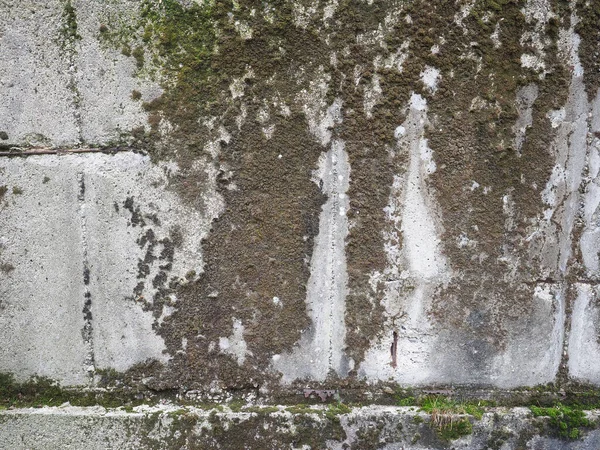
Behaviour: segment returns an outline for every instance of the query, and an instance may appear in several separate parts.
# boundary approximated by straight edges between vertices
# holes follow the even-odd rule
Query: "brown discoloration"
[[[333,73],[330,95],[343,99],[345,118],[339,130],[339,137],[345,142],[351,169],[349,194],[350,206],[348,216],[351,226],[346,242],[349,293],[346,300],[346,352],[358,366],[371,342],[380,332],[385,319],[380,301],[383,297],[382,286],[374,293],[368,281],[374,272],[384,270],[387,260],[384,248],[383,231],[386,225],[384,208],[388,204],[393,175],[403,170],[403,158],[391,154],[395,126],[402,122],[402,108],[406,103],[415,78],[414,70],[401,75],[397,71],[383,68],[377,71],[372,64],[376,56],[387,57],[396,51],[394,44],[401,44],[401,39],[391,43],[387,49],[374,45],[367,46],[356,43],[356,36],[376,32],[383,21],[387,10],[376,4],[370,6],[365,3],[343,2],[334,17],[338,20],[339,27],[334,34],[335,49],[338,54],[338,66],[331,69]],[[375,75],[381,77],[382,100],[374,105],[371,118],[367,118],[364,108],[365,91],[371,83]],[[356,67],[362,68],[358,85],[354,81]],[[389,31],[390,40],[394,39],[397,28]],[[343,51],[346,46],[350,47],[346,56]]]
[[[322,198],[310,175],[321,149],[308,135],[305,127],[297,127],[300,116],[295,115],[276,124],[282,131],[267,142],[258,130],[245,133],[224,150],[234,174],[231,182],[236,184],[236,190],[222,189],[228,210],[213,224],[211,235],[204,247],[205,271],[200,280],[178,290],[179,308],[159,330],[173,353],[180,347],[182,338],[188,339],[187,356],[179,362],[182,372],[202,378],[221,374],[225,383],[234,386],[242,379],[247,380],[268,367],[271,355],[289,348],[299,339],[300,331],[308,326],[305,309],[306,283],[309,273],[308,266]],[[210,344],[218,343],[219,337],[230,334],[233,316],[245,326],[245,338],[253,355],[247,359],[247,367],[241,368],[226,361],[229,357],[217,356],[218,350],[209,351]],[[273,296],[281,298],[282,308],[273,303]],[[278,160],[281,150],[285,156]]]
[[[564,68],[558,61],[555,42],[548,50],[547,64],[550,73],[542,80],[521,67],[519,57],[527,49],[519,44],[520,37],[528,28],[520,11],[522,4],[518,2],[504,2],[500,11],[493,11],[487,24],[476,22],[471,15],[466,21],[467,36],[460,30],[446,34],[447,43],[441,47],[436,66],[443,68],[438,94],[430,99],[430,117],[435,117],[435,130],[432,126],[427,135],[438,169],[431,177],[442,213],[444,228],[442,239],[445,254],[452,269],[461,276],[437,294],[432,314],[447,328],[457,330],[472,330],[484,335],[486,351],[479,352],[481,358],[486,359],[502,348],[511,320],[530,314],[534,287],[520,283],[539,278],[536,267],[527,256],[527,227],[543,210],[540,193],[548,178],[553,164],[550,147],[554,134],[545,114],[565,102],[568,83]],[[514,136],[511,128],[516,120],[515,98],[518,89],[530,82],[538,83],[540,93],[533,107],[533,124],[527,131],[521,157],[512,146]],[[480,68],[473,60],[462,59],[460,41],[477,42],[473,49],[482,59]],[[503,209],[504,195],[509,195],[514,208],[511,229],[507,229],[507,217]],[[458,248],[456,244],[463,234],[478,243],[474,248]],[[495,49],[489,35],[498,22],[501,46]],[[520,262],[515,275],[509,275],[511,268],[504,260],[505,256],[513,257]],[[470,112],[474,96],[479,96],[489,107]],[[481,315],[486,320],[473,322],[468,318],[474,314]],[[471,192],[472,181],[476,182],[482,187]],[[483,191],[484,186],[490,192],[486,195]]]
[[[600,3],[597,1],[591,1],[577,0],[575,10],[579,20],[574,30],[581,36],[581,42],[579,48],[579,57],[584,69],[584,80],[589,99],[596,97],[600,88],[600,28],[598,25],[600,22]]]
[[[556,46],[559,28],[569,26],[562,2],[552,3],[560,18],[549,23],[546,31],[552,42],[546,49],[546,77],[521,67],[520,56],[531,44],[519,42],[524,31],[532,29],[521,13],[524,1],[478,1],[460,27],[452,23],[461,5],[443,1],[398,4],[392,0],[374,3],[342,1],[330,20],[322,22],[323,7],[319,6],[305,28],[295,26],[290,3],[277,3],[271,24],[263,16],[260,2],[242,2],[241,8],[219,1],[208,22],[200,15],[188,17],[183,9],[145,26],[143,41],[153,45],[171,81],[162,97],[144,105],[149,113],[150,133],[137,130],[135,135],[156,159],[176,159],[182,171],[171,179],[171,185],[186,202],[202,209],[210,174],[197,168],[197,161],[218,171],[217,188],[226,206],[204,243],[205,271],[199,279],[178,286],[162,283],[164,296],[172,292],[178,297],[177,310],[158,328],[174,358],[164,378],[165,386],[202,386],[214,379],[231,388],[250,387],[278,377],[267,373],[272,355],[290,350],[310,323],[305,310],[306,284],[323,195],[310,178],[323,147],[309,133],[298,95],[322,69],[331,76],[327,100],[341,99],[343,121],[332,130],[333,136],[343,141],[350,160],[350,229],[346,244],[349,290],[346,302],[346,353],[358,366],[384,326],[384,286],[370,287],[371,274],[384,271],[387,265],[383,232],[391,227],[384,213],[394,176],[406,172],[407,156],[395,148],[394,129],[405,120],[406,107],[412,91],[427,97],[430,126],[425,130],[438,170],[428,179],[440,207],[444,253],[454,271],[461,276],[436,293],[430,315],[442,329],[481,333],[482,355],[477,367],[505,347],[510,322],[531,312],[533,289],[539,271],[528,256],[527,228],[543,210],[539,193],[548,178],[552,165],[549,149],[554,135],[545,114],[565,103],[569,73],[559,59]],[[533,119],[519,156],[512,146],[518,88],[536,82],[540,92],[533,106]],[[179,19],[184,26],[205,26],[218,51],[206,43],[196,59],[187,56],[187,41],[179,53],[173,53],[173,29]],[[230,335],[233,317],[242,322],[248,353],[242,368],[230,356],[219,353],[218,338]],[[435,95],[424,88],[420,74],[427,65],[439,68],[441,76]],[[386,60],[410,40],[402,70],[373,62]],[[382,91],[368,118],[364,106],[365,96],[377,76]],[[518,277],[511,280],[498,275],[510,271],[500,257],[507,254],[519,258]],[[204,149],[205,144],[218,138],[221,126],[230,136],[219,141],[220,155],[213,159]],[[515,206],[512,229],[507,229],[502,196],[509,194]],[[274,132],[268,141],[257,118],[266,105]],[[233,80],[243,78],[250,68],[254,73],[243,80],[243,97],[232,98],[229,88]],[[252,28],[251,39],[242,40],[229,13]],[[457,249],[456,242],[465,232],[478,246]],[[275,98],[290,107],[291,115],[286,118],[273,105]],[[497,49],[490,36],[498,24],[500,45]],[[474,96],[480,96],[482,107],[470,113]],[[400,17],[394,26],[385,21],[393,11]],[[152,308],[158,316],[163,304],[158,300]],[[202,125],[208,118],[216,118],[214,127]],[[281,298],[282,309],[271,301],[273,297]],[[159,130],[165,123],[171,127],[169,134]],[[432,45],[440,45],[438,54],[431,53]],[[468,189],[475,180],[482,189]],[[382,35],[366,42],[380,29]],[[238,126],[245,107],[245,122]]]
[[[226,387],[239,388],[262,383],[272,355],[291,348],[308,325],[305,301],[313,239],[317,232],[319,211],[324,199],[311,177],[322,148],[308,132],[308,125],[295,98],[310,77],[301,78],[297,87],[288,80],[302,67],[314,71],[326,56],[311,32],[289,26],[290,12],[285,6],[279,11],[272,25],[259,15],[253,17],[244,9],[236,14],[244,15],[254,29],[253,39],[245,41],[239,37],[227,15],[234,7],[223,3],[216,8],[213,17],[222,33],[218,43],[219,53],[210,55],[197,75],[184,66],[178,76],[176,85],[161,97],[146,106],[150,113],[152,129],[149,135],[138,134],[141,140],[150,144],[154,158],[175,157],[182,170],[171,184],[187,202],[199,208],[207,174],[194,168],[194,161],[203,160],[218,168],[217,187],[225,202],[226,210],[213,224],[211,232],[204,244],[204,272],[199,279],[180,286],[171,286],[163,293],[174,292],[178,299],[177,311],[166,320],[158,330],[165,340],[169,353],[176,355],[160,386],[184,385],[202,387],[216,377]],[[219,338],[231,334],[233,317],[242,322],[249,352],[244,367],[239,367],[231,357],[219,353]],[[231,140],[221,141],[219,158],[213,161],[201,148],[216,135],[199,123],[199,118],[219,117],[216,128],[223,127],[231,135]],[[272,107],[268,123],[276,128],[271,139],[266,139],[257,120],[260,108],[274,101],[278,96],[290,107],[288,118]],[[255,75],[245,81],[243,98],[230,99],[229,86],[234,79],[242,77],[250,67]],[[174,125],[174,131],[157,141],[159,125],[163,119]],[[159,30],[159,50],[168,50],[165,39]],[[238,129],[242,106],[246,111],[245,123]],[[154,300],[155,315],[160,313],[163,304]],[[188,342],[185,354],[180,353],[183,338]],[[273,303],[273,296],[280,299],[282,307]],[[162,25],[169,31],[170,24]]]

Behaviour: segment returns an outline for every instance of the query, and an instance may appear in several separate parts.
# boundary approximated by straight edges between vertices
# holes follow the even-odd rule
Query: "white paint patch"
[[[430,92],[434,92],[437,90],[437,86],[440,74],[439,70],[436,67],[426,66],[424,70],[420,73],[421,80],[426,87],[427,87]]]
[[[430,300],[436,288],[450,278],[450,272],[441,250],[440,233],[441,229],[437,215],[437,205],[429,190],[427,176],[436,170],[432,152],[424,137],[427,109],[426,99],[416,93],[411,95],[408,117],[402,126],[405,132],[398,135],[398,148],[409,155],[408,173],[395,176],[390,195],[389,205],[384,209],[390,225],[384,234],[386,239],[385,250],[387,254],[388,266],[383,273],[372,273],[371,282],[373,287],[385,282],[383,306],[386,312],[386,322],[383,333],[372,345],[359,369],[359,375],[371,380],[391,380],[402,383],[426,383],[430,378],[430,367],[427,363],[432,348],[434,336],[427,314]],[[390,350],[394,344],[396,355],[395,367]]]
[[[240,319],[233,318],[233,329],[232,334],[228,337],[219,337],[219,348],[221,352],[231,355],[236,359],[238,365],[243,366],[247,356],[253,354],[247,349],[247,345],[244,339],[244,327]]]
[[[310,328],[305,331],[297,345],[291,353],[282,354],[277,358],[273,358],[273,367],[282,373],[282,382],[288,383],[296,379],[309,378],[314,381],[324,381],[331,370],[344,377],[349,369],[343,350],[345,337],[345,302],[347,291],[347,277],[345,247],[345,240],[348,233],[348,224],[346,214],[349,207],[349,199],[345,194],[349,186],[350,168],[343,142],[337,140],[332,142],[329,151],[321,155],[318,168],[314,175],[314,180],[322,185],[322,190],[327,198],[320,215],[319,228],[310,265],[311,271],[307,287],[307,313],[312,322]]]

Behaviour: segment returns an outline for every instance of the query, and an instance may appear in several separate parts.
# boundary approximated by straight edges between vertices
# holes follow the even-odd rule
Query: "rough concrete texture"
[[[234,412],[170,406],[154,407],[136,407],[133,411],[107,410],[101,407],[87,408],[63,407],[4,411],[0,415],[0,440],[7,449],[140,449],[173,448],[202,449],[214,448],[249,449],[316,448],[339,449],[360,449],[369,448],[427,450],[450,448],[470,450],[496,448],[500,449],[525,448],[539,450],[570,449],[597,449],[600,442],[600,433],[596,430],[586,431],[580,441],[568,442],[549,435],[539,434],[544,422],[544,418],[534,418],[529,410],[523,408],[499,409],[487,413],[479,420],[469,419],[473,424],[473,433],[453,440],[451,444],[438,435],[429,416],[406,407],[362,407],[340,414],[325,415],[328,409],[316,407],[292,414],[293,408],[278,407],[266,408],[254,407],[249,411]]]
[[[42,3],[34,1],[5,1],[0,9],[0,61],[3,68],[0,84],[2,91],[0,130],[8,135],[2,144],[68,146],[85,143],[102,144],[120,141],[122,133],[128,132],[135,127],[144,126],[146,119],[140,100],[148,100],[160,95],[161,89],[156,83],[136,76],[136,61],[124,55],[120,49],[108,45],[101,32],[100,24],[118,21],[124,26],[135,22],[138,11],[135,2],[76,2],[54,0]],[[136,101],[132,96],[134,89],[142,95]]]
[[[2,271],[2,354],[0,358],[0,370],[13,373],[20,379],[38,375],[59,379],[64,384],[86,384],[93,381],[95,370],[112,368],[121,371],[148,359],[168,360],[163,340],[154,330],[176,307],[178,299],[173,295],[152,311],[156,294],[171,282],[191,282],[202,269],[201,241],[206,234],[212,219],[182,204],[176,194],[168,190],[168,176],[173,176],[176,167],[152,164],[146,155],[125,152],[114,155],[97,154],[30,157],[0,160],[0,173],[9,190],[4,195],[0,225],[2,232],[2,263],[11,269]],[[207,213],[218,214],[221,205],[217,199],[207,199]]]
[[[0,412],[0,440],[6,448],[35,450],[72,449],[146,449],[169,448],[204,449],[214,448],[247,449],[309,449],[313,448],[334,449],[364,449],[368,448],[418,450],[428,450],[448,448],[470,450],[528,448],[536,450],[597,449],[600,444],[600,432],[596,430],[582,431],[582,438],[576,442],[569,442],[543,432],[547,418],[534,418],[529,410],[524,408],[504,409],[498,408],[485,414],[480,420],[465,416],[452,418],[472,422],[473,433],[447,442],[436,430],[436,425],[428,415],[407,407],[376,406],[356,408],[340,414],[322,407],[307,408],[301,413],[282,406],[267,408],[255,406],[248,409],[234,412],[229,409],[212,410],[166,405],[157,407],[139,406],[128,412],[121,409],[81,408],[65,405],[60,407],[6,411]]]
[[[422,403],[432,395],[461,393],[509,405],[536,405],[548,391],[552,401],[583,402],[596,409],[600,386],[600,9],[598,0],[403,0],[347,1],[277,0],[5,1],[0,7],[0,407],[56,403],[57,390],[40,376],[72,388],[59,394],[79,404],[176,400],[189,406],[138,407],[132,411],[65,407],[0,411],[0,448],[330,448],[599,449],[596,424],[587,424],[567,439],[550,419],[533,418],[528,409],[491,409],[479,420],[451,415],[469,432],[448,441],[435,426],[448,415],[439,409],[431,414],[376,403]],[[325,408],[277,406],[200,409],[200,402],[251,401],[265,405],[294,404],[313,395],[329,401],[341,392],[346,400],[370,406],[350,408],[335,402]],[[50,396],[32,394],[36,385]]]
[[[328,199],[322,208],[319,221],[319,229],[311,262],[311,267],[319,269],[311,271],[307,289],[307,311],[312,323],[310,328],[304,332],[297,347],[289,354],[273,356],[275,369],[282,372],[284,381],[288,382],[298,378],[305,378],[317,381],[324,381],[331,370],[341,376],[346,376],[353,363],[348,361],[344,354],[345,323],[336,319],[344,316],[347,285],[346,260],[344,246],[348,227],[346,213],[348,206],[347,192],[350,173],[347,155],[342,141],[333,141],[329,150],[321,156],[314,181],[321,186]]]
[[[366,393],[382,387],[452,385],[507,389],[551,383],[562,390],[584,382],[600,388],[598,285],[600,281],[600,92],[597,2],[545,0],[407,1],[166,1],[4,1],[0,6],[0,338],[0,369],[22,380],[33,375],[48,376],[64,385],[98,387],[107,371],[131,389],[173,392],[241,391],[278,399],[301,387],[335,388],[343,384]],[[71,154],[96,146],[108,152]]]

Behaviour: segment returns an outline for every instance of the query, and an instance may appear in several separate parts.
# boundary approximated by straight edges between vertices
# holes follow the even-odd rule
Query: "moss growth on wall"
[[[388,264],[383,235],[394,228],[385,212],[394,176],[405,176],[408,154],[397,146],[393,130],[406,119],[406,106],[412,92],[426,97],[429,109],[426,136],[438,169],[429,179],[444,226],[444,253],[449,263],[462,276],[436,292],[429,313],[440,329],[475,337],[465,372],[484,374],[490,360],[505,348],[511,322],[532,312],[533,284],[515,285],[496,276],[506,270],[505,251],[520,257],[523,279],[536,279],[537,273],[521,245],[531,221],[543,212],[539,191],[547,180],[553,164],[549,149],[555,135],[546,114],[565,103],[570,76],[557,51],[559,32],[570,25],[570,7],[563,1],[552,1],[554,15],[543,30],[545,72],[522,67],[521,55],[537,51],[529,35],[538,29],[524,15],[525,0],[477,0],[462,18],[462,3],[411,1],[358,2],[342,0],[330,14],[324,4],[308,10],[303,2],[274,1],[268,5],[258,1],[188,2],[147,0],[142,3],[140,22],[129,40],[108,25],[102,36],[115,37],[144,74],[154,73],[164,88],[164,95],[143,105],[148,113],[148,126],[133,131],[137,146],[148,150],[154,160],[175,160],[181,169],[170,185],[187,203],[203,209],[212,170],[226,208],[204,243],[206,270],[202,275],[192,274],[185,286],[166,281],[155,299],[147,304],[159,317],[168,295],[175,294],[179,300],[176,312],[157,327],[174,357],[169,369],[155,373],[156,386],[173,390],[181,384],[198,387],[216,374],[226,389],[254,389],[260,385],[279,382],[270,370],[271,356],[290,350],[310,325],[305,308],[306,286],[320,209],[326,199],[310,178],[324,147],[311,135],[302,97],[322,74],[327,83],[326,106],[341,100],[343,121],[331,129],[332,138],[343,140],[351,165],[349,232],[346,247],[349,287],[346,305],[346,353],[358,369],[367,349],[379,339],[385,320],[383,301],[388,278],[373,286],[373,273],[384,273]],[[532,121],[520,151],[514,145],[514,128],[518,113],[515,98],[522,87],[536,84],[539,93],[532,107]],[[231,328],[233,317],[244,325],[248,350],[243,368],[214,345]],[[505,230],[503,197],[509,195],[516,206],[514,231]],[[438,69],[441,75],[435,93],[423,84],[422,74],[426,66]],[[466,231],[477,247],[458,249],[455,244]],[[473,180],[488,190],[470,191]],[[272,303],[274,296],[283,300],[281,310]],[[351,373],[352,382],[361,383],[356,371]]]
[[[93,406],[98,405],[109,408],[126,407],[132,407],[143,403],[147,404],[153,402],[150,392],[141,396],[133,389],[119,390],[99,391],[80,389],[65,389],[56,382],[46,377],[32,377],[24,382],[17,382],[12,374],[0,373],[0,408],[12,408],[36,407],[49,406],[59,406],[67,402],[74,406]]]
[[[579,50],[579,57],[584,69],[584,79],[588,96],[590,100],[596,97],[600,88],[600,26],[600,3],[596,0],[589,1],[577,0],[575,10],[579,20],[575,28],[581,39]]]
[[[63,0],[64,5],[63,8],[63,25],[62,29],[64,44],[66,45],[67,43],[71,44],[78,40],[82,39],[78,32],[78,29],[76,11],[71,0]]]
[[[559,437],[573,440],[581,437],[582,429],[589,428],[592,424],[583,410],[577,407],[569,407],[559,403],[552,407],[543,407],[531,406],[530,409],[535,417],[549,417],[550,419],[548,423],[551,433]]]

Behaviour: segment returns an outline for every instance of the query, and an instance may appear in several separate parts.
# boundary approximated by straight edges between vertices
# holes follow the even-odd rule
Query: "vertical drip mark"
[[[572,325],[573,307],[578,298],[579,287],[576,283],[571,287],[562,283],[561,282],[559,304],[560,309],[557,321],[561,322],[562,327],[558,332],[562,331],[562,346],[559,339],[558,344],[560,351],[558,370],[556,377],[559,383],[564,383],[568,382],[570,376],[569,371],[569,347]]]
[[[395,330],[393,333],[393,341],[391,347],[391,360],[392,358],[391,366],[395,368],[396,366],[397,368],[397,352],[398,338],[398,334]]]
[[[83,173],[77,173],[78,185],[78,196],[80,219],[82,246],[83,270],[84,294],[83,311],[83,321],[82,336],[87,352],[84,362],[91,383],[95,368],[95,361],[93,343],[93,330],[91,306],[92,306],[92,297],[89,289],[90,277],[90,273],[88,255],[88,242],[85,203],[85,181]]]
[[[289,353],[274,356],[274,368],[282,373],[284,382],[288,383],[296,379],[308,378],[314,381],[324,381],[331,372],[343,377],[347,375],[351,363],[345,355],[345,306],[347,286],[347,277],[345,247],[345,241],[348,231],[347,212],[349,208],[349,200],[346,193],[349,187],[350,167],[343,141],[336,140],[331,143],[331,148],[320,156],[318,169],[314,173],[314,180],[328,198],[322,207],[319,222],[319,228],[310,265],[311,271],[307,286],[307,313],[312,321],[311,327],[302,336],[296,347]]]

